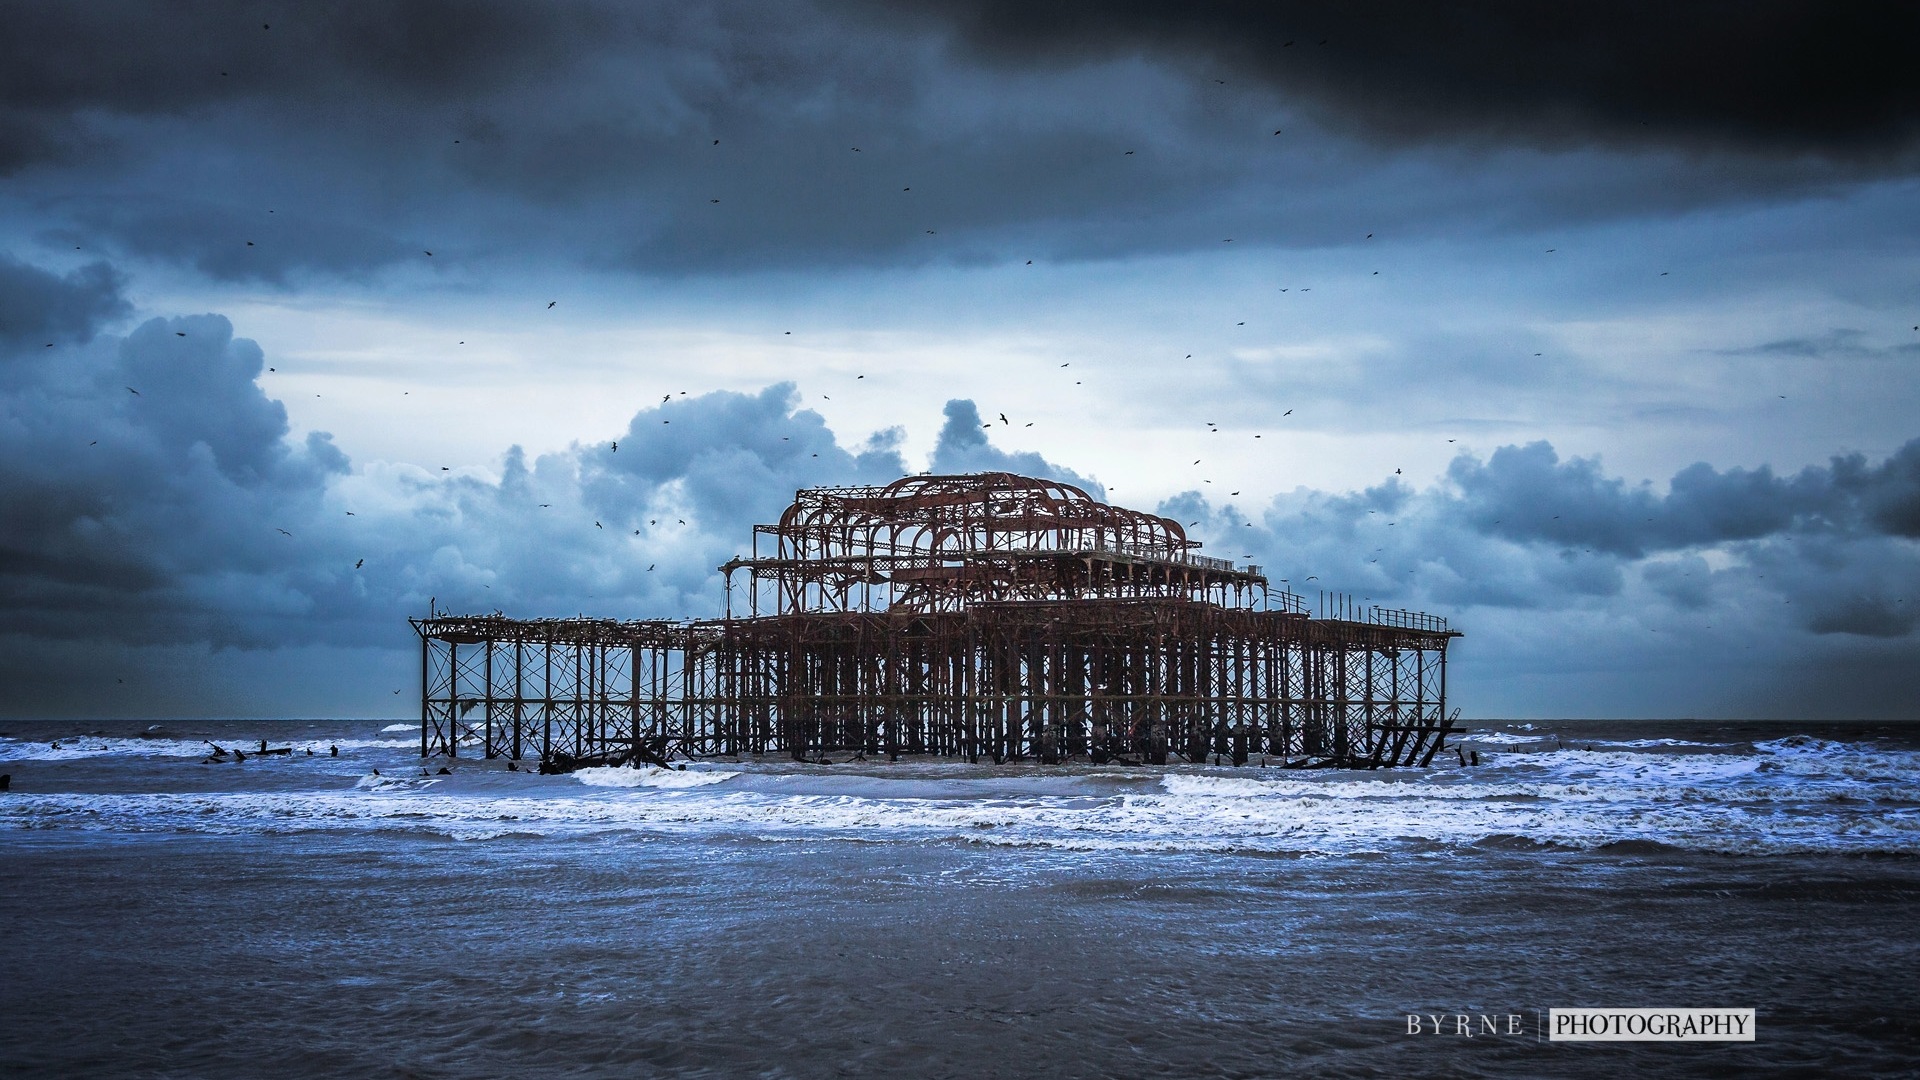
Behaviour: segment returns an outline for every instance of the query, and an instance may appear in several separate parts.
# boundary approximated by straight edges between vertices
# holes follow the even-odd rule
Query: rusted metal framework
[[[1099,502],[1074,486],[1003,473],[909,477],[885,486],[801,490],[778,524],[755,527],[752,557],[728,561],[726,617],[692,622],[438,615],[412,621],[421,639],[421,752],[539,759],[544,767],[687,756],[783,753],[818,762],[830,754],[955,756],[977,761],[1247,762],[1253,755],[1291,765],[1379,766],[1429,763],[1451,726],[1446,707],[1446,651],[1455,633],[1437,616],[1322,601],[1322,618],[1309,615],[1304,597],[1272,589],[1259,567],[1204,556],[1175,521]],[[746,614],[735,614],[735,586],[744,587]]]

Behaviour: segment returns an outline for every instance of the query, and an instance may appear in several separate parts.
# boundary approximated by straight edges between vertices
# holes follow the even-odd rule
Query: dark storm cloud
[[[0,407],[6,423],[0,427],[0,500],[9,508],[0,530],[0,600],[12,629],[54,636],[100,634],[125,640],[166,640],[183,633],[200,640],[234,641],[233,623],[251,610],[280,608],[287,597],[279,568],[313,550],[313,537],[276,531],[310,522],[325,480],[344,471],[347,461],[322,433],[291,443],[283,406],[266,398],[252,381],[261,369],[261,353],[251,342],[233,339],[226,319],[210,315],[148,321],[123,339],[101,334],[88,345],[52,349],[15,346]],[[246,583],[275,579],[260,595]],[[228,594],[224,603],[207,604],[206,596]]]
[[[1913,440],[1876,466],[1859,454],[1835,457],[1827,468],[1810,467],[1791,477],[1776,476],[1770,468],[1718,470],[1699,462],[1674,475],[1664,496],[1602,475],[1596,459],[1562,461],[1547,442],[1498,449],[1484,462],[1462,455],[1449,466],[1448,477],[1458,492],[1459,514],[1476,529],[1502,538],[1593,549],[1633,558],[1657,551],[1758,538],[1785,531],[1874,532],[1910,538],[1920,537],[1920,440]]]
[[[1267,565],[1271,577],[1305,596],[1332,589],[1381,606],[1567,611],[1600,606],[1627,615],[1655,613],[1661,603],[1673,611],[1799,627],[1816,635],[1906,636],[1920,618],[1920,438],[1877,463],[1852,453],[1783,477],[1769,468],[1720,470],[1701,462],[1676,473],[1663,491],[1607,475],[1596,459],[1562,460],[1547,442],[1498,448],[1485,460],[1465,453],[1453,461],[1441,486],[1417,492],[1395,478],[1355,493],[1295,491],[1261,510],[1220,504],[1190,492],[1160,506],[1216,552]]]
[[[404,618],[427,608],[628,616],[712,616],[724,604],[716,565],[750,549],[753,525],[773,522],[801,487],[888,483],[906,473],[900,428],[883,429],[858,446],[844,447],[789,383],[748,394],[675,395],[637,410],[625,430],[535,458],[509,448],[496,479],[481,470],[373,463],[357,473],[324,432],[294,437],[284,407],[261,392],[262,351],[218,315],[151,319],[123,335],[101,332],[101,322],[123,310],[113,275],[97,267],[66,280],[11,262],[7,271],[55,300],[49,308],[75,312],[58,347],[12,342],[0,386],[0,477],[0,613],[10,631],[40,641],[98,641],[150,646],[274,647],[388,645],[404,632]],[[934,464],[947,469],[1014,469],[1087,483],[1035,455],[1003,453],[989,444],[971,401],[951,402]]]
[[[53,299],[48,309],[77,312],[52,350],[36,339],[6,345],[0,384],[0,613],[9,631],[36,639],[227,647],[390,644],[430,601],[455,611],[506,608],[532,615],[711,616],[724,604],[717,564],[750,550],[753,525],[776,521],[798,488],[888,483],[906,474],[900,427],[882,429],[858,446],[843,446],[788,382],[753,393],[676,394],[638,409],[625,429],[536,458],[510,447],[496,477],[475,468],[372,463],[356,471],[324,432],[295,437],[283,406],[260,390],[263,352],[218,315],[150,319],[122,335],[102,330],[124,308],[113,274],[97,267],[65,279],[10,262],[7,272]],[[952,401],[934,463],[943,469],[1015,469],[1087,482],[1033,454],[1006,454],[989,444],[971,401]]]
[[[1920,34],[1920,9],[1908,3],[1833,4],[1809,0],[1695,3],[1492,0],[1447,4],[1376,0],[1265,3],[1240,0],[1021,3],[1010,0],[923,0],[913,6],[948,19],[980,52],[1008,61],[1036,62],[1118,52],[1188,52],[1217,61],[1222,77],[1250,78],[1314,102],[1337,121],[1363,126],[1384,137],[1422,141],[1461,136],[1555,147],[1589,141],[1746,150],[1765,154],[1875,157],[1907,149],[1920,131],[1920,67],[1912,63],[1911,44]]]
[[[149,320],[122,334],[110,326],[123,308],[113,274],[99,267],[67,278],[12,263],[11,272],[75,312],[61,341],[6,345],[0,374],[0,619],[27,656],[88,658],[65,643],[106,643],[207,660],[206,649],[391,649],[408,641],[404,619],[428,607],[525,615],[715,616],[726,602],[716,565],[749,549],[752,525],[776,520],[797,488],[887,482],[909,472],[898,427],[846,447],[787,383],[750,394],[675,395],[637,407],[625,428],[537,457],[511,447],[496,470],[348,461],[322,432],[299,437],[257,382],[265,357],[217,314]],[[1259,507],[1187,493],[1160,506],[1217,555],[1261,564],[1276,583],[1314,601],[1322,588],[1350,593],[1360,604],[1444,611],[1468,625],[1501,619],[1594,620],[1651,638],[1677,620],[1744,627],[1790,648],[1795,640],[1905,648],[1920,610],[1920,439],[1882,460],[1847,454],[1795,473],[1692,465],[1659,489],[1609,476],[1597,461],[1560,458],[1548,444],[1502,447],[1483,459],[1463,454],[1438,486],[1417,490],[1396,477],[1357,492],[1294,491]],[[949,401],[930,465],[936,471],[1011,470],[1100,487],[1039,455],[996,447],[1000,410]],[[83,673],[37,671],[38,686]]]
[[[582,5],[540,6],[472,0],[395,0],[386,4],[241,2],[56,4],[17,2],[0,4],[9,33],[0,40],[0,97],[12,117],[30,123],[90,109],[148,115],[175,112],[237,97],[281,97],[323,103],[329,98],[389,97],[399,105],[455,99],[512,80],[536,75],[566,61],[569,49],[599,30],[591,8]],[[33,147],[15,142],[0,148],[0,162],[30,160]],[[62,133],[44,126],[36,134],[42,143],[57,143]]]
[[[79,342],[90,339],[101,322],[127,313],[131,309],[121,294],[122,280],[106,263],[94,263],[62,277],[0,253],[0,349]]]
[[[905,472],[892,429],[851,450],[838,445],[817,414],[799,409],[796,389],[784,383],[754,395],[723,393],[676,400],[637,412],[627,432],[531,460],[516,446],[508,451],[498,481],[468,468],[439,471],[380,463],[358,476],[324,433],[292,439],[282,406],[259,391],[262,353],[251,341],[233,339],[225,318],[210,316],[150,320],[122,339],[103,336],[86,351],[24,351],[2,402],[0,498],[11,509],[0,529],[0,604],[10,628],[42,638],[249,647],[387,642],[431,600],[458,611],[508,606],[535,614],[712,615],[721,604],[715,566],[747,543],[753,523],[773,520],[800,486],[889,482]]]
[[[1242,243],[1334,245],[1382,228],[1402,237],[1679,210],[1760,195],[1832,190],[1906,159],[1914,76],[1884,60],[1900,38],[1897,12],[1597,7],[1241,6],[922,4],[915,13],[864,4],[741,1],[696,5],[401,3],[386,5],[4,5],[0,55],[0,210],[41,241],[182,265],[214,279],[296,285],[307,275],[357,278],[399,266],[455,282],[549,261],[639,273],[1104,258]],[[1840,75],[1829,75],[1851,34],[1861,42]],[[1648,144],[1681,153],[1616,154]]]

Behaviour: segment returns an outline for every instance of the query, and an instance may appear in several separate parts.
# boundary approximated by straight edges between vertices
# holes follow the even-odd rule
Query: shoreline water
[[[420,762],[416,741],[382,721],[195,721],[148,740],[135,722],[69,743],[41,721],[0,724],[0,769],[16,779],[0,800],[0,960],[1,1062],[22,1075],[766,1076],[1533,1075],[1909,1075],[1920,1062],[1920,935],[1910,928],[1920,875],[1920,727],[1884,724],[1564,722],[1476,726],[1482,766],[1364,772],[1189,766],[1131,769],[913,762],[815,766],[764,760],[540,776],[466,758]],[[1579,1006],[1756,1007],[1758,1041],[1710,1046],[1555,1044],[1534,1038],[1538,1009]],[[1528,1036],[1471,1040],[1407,1035],[1406,1013],[1522,1014]],[[265,737],[293,756],[205,763],[203,736],[229,747]]]

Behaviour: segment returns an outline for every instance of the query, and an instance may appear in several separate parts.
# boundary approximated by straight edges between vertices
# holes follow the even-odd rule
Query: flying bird
[[[1286,416],[1291,415],[1292,409],[1288,409],[1283,413],[1283,417]]]
[[[283,528],[277,528],[276,526],[276,531],[286,536],[291,537],[292,535],[291,533]]]
[[[428,257],[432,257],[433,253],[429,250],[424,252]]]
[[[557,304],[557,301],[550,301],[546,308],[551,309]]]
[[[355,568],[356,570],[362,568],[364,562],[363,558],[356,561]]]
[[[185,332],[176,332],[176,336],[183,337],[187,336]]]
[[[611,452],[617,452],[618,448],[617,440],[612,442],[611,447]]]
[[[1004,425],[1010,423],[1004,413],[1004,412],[998,414],[998,417]]]
[[[140,392],[129,386],[125,388],[129,391],[128,392],[136,396],[140,396]]]
[[[596,528],[603,528],[602,523],[596,520],[594,523]]]
[[[346,516],[356,516],[354,511],[345,511]]]

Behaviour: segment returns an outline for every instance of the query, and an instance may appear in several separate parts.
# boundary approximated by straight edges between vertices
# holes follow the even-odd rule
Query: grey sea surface
[[[1920,1067],[1920,726],[1888,724],[1561,721],[1482,725],[1459,744],[1477,768],[1447,752],[1431,769],[1360,771],[1188,765],[1154,768],[752,760],[542,776],[467,757],[421,761],[416,727],[363,721],[167,721],[147,723],[0,722],[0,982],[0,1074],[29,1076],[176,1077],[841,1076],[982,1077],[1284,1076],[1914,1076]],[[1544,1009],[1643,1006],[1756,1008],[1752,1043],[1564,1043],[1540,1037]],[[1410,1034],[1408,1015],[1446,1018],[1446,1034]],[[1520,1034],[1487,1034],[1479,1016],[1519,1017]]]

